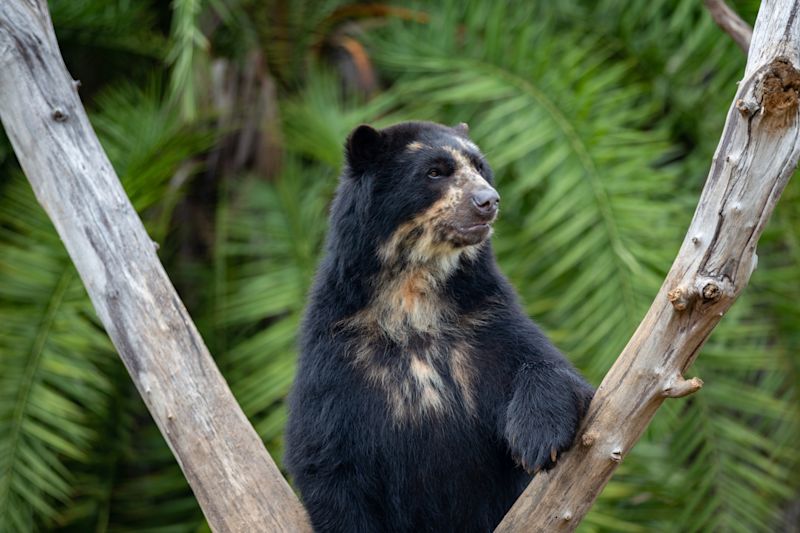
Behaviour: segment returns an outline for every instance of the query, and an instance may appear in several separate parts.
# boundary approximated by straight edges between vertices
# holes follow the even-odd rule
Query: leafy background
[[[276,460],[280,461],[286,395],[294,371],[296,329],[325,230],[326,212],[342,160],[342,141],[350,129],[364,120],[381,126],[411,118],[451,123],[466,121],[495,169],[504,204],[495,239],[498,260],[521,294],[527,310],[597,385],[651,303],[687,227],[746,57],[714,24],[698,0],[583,0],[385,4],[336,1],[238,0],[50,0],[59,43],[100,138],[152,237],[161,244],[159,253],[236,396]],[[208,531],[187,484],[99,324],[63,246],[33,196],[5,139],[0,137],[0,531]],[[691,372],[707,382],[701,393],[665,405],[582,524],[580,531],[798,531],[800,504],[798,461],[800,434],[800,187],[796,180],[787,189],[759,246],[759,264],[750,286],[715,331]],[[759,3],[739,0],[732,4],[752,24]]]

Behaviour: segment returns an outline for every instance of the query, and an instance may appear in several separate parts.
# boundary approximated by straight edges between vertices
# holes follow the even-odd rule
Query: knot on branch
[[[694,285],[694,289],[698,296],[704,304],[711,305],[719,302],[724,299],[728,300],[733,298],[736,292],[733,282],[728,275],[723,274],[719,276],[698,276],[695,281]]]
[[[740,113],[745,118],[755,114],[760,108],[759,104],[753,100],[749,99],[738,99],[736,102],[736,106]]]
[[[57,122],[65,122],[68,118],[67,112],[60,108],[56,108],[51,112],[51,117]]]
[[[779,57],[772,61],[762,79],[760,87],[761,97],[761,107],[768,125],[772,129],[783,129],[792,124],[796,116],[798,107],[800,103],[800,72],[794,67],[789,59],[784,57]]]
[[[704,383],[700,378],[696,377],[686,380],[682,375],[678,374],[662,391],[662,396],[669,398],[681,398],[698,391],[702,387]]]
[[[709,302],[713,302],[718,301],[720,297],[722,292],[720,288],[717,284],[713,282],[709,282],[703,287],[702,292],[702,297],[704,301]]]
[[[686,309],[691,301],[691,291],[684,287],[677,287],[669,291],[668,295],[668,299],[676,311],[682,311]]]

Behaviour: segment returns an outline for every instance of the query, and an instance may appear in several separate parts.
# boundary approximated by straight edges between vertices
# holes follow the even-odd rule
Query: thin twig
[[[731,8],[726,4],[724,0],[704,0],[704,4],[709,11],[716,24],[724,31],[729,34],[741,49],[747,54],[749,49],[753,31],[751,27]]]

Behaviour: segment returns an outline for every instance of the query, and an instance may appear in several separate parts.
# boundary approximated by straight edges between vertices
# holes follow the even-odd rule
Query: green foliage
[[[225,270],[218,287],[216,336],[225,339],[225,346],[218,342],[219,361],[239,402],[276,459],[280,460],[280,441],[285,415],[282,400],[287,393],[294,373],[296,334],[305,296],[313,275],[317,251],[321,243],[325,226],[326,198],[336,177],[329,171],[310,175],[298,163],[288,163],[281,178],[272,185],[252,178],[239,186],[225,213],[218,217],[220,235],[225,236],[217,250],[219,264],[223,264]],[[268,327],[259,326],[266,317],[270,317]],[[308,201],[297,201],[305,195]]]
[[[156,20],[148,6],[151,2],[147,0],[134,2],[127,0],[49,0],[51,16],[55,23],[60,45],[76,44],[108,50],[124,51],[135,54],[160,57],[164,40],[154,28]]]
[[[91,421],[100,418],[113,391],[109,382],[99,370],[104,358],[113,357],[113,349],[102,331],[87,317],[93,314],[74,269],[42,210],[30,208],[35,204],[27,184],[18,176],[5,186],[0,216],[0,274],[0,318],[4,324],[0,338],[0,456],[0,519],[4,530],[30,531],[35,517],[52,520],[58,515],[58,506],[70,501],[73,476],[67,466],[68,462],[92,463],[92,444],[101,438]]]
[[[166,58],[172,68],[172,74],[170,86],[171,97],[179,103],[181,113],[184,119],[191,120],[196,119],[197,100],[196,96],[195,79],[198,62],[207,54],[209,43],[199,26],[199,18],[205,2],[201,0],[174,0],[172,4],[173,10],[171,36],[172,45]]]
[[[383,125],[408,118],[467,123],[495,170],[504,205],[494,241],[500,265],[518,289],[527,310],[597,385],[635,329],[660,285],[688,224],[746,58],[694,0],[574,0],[535,4],[468,1],[418,5],[424,18],[383,16],[379,3],[364,11],[336,1],[275,2],[179,0],[171,3],[84,0],[50,2],[59,38],[97,52],[97,69],[121,52],[167,60],[169,75],[154,61],[147,76],[101,89],[87,98],[95,128],[153,238],[162,244],[161,255],[239,402],[279,463],[286,396],[294,371],[297,327],[325,233],[326,213],[342,160],[342,143],[349,129],[364,120]],[[204,531],[207,527],[189,488],[98,323],[67,254],[13,162],[4,138],[0,151],[0,532],[58,528],[67,531]],[[760,265],[747,290],[713,334],[688,375],[699,374],[707,384],[696,396],[666,403],[580,527],[582,531],[772,531],[785,529],[787,507],[798,499],[800,352],[800,188],[791,183],[759,245]],[[240,72],[240,78],[274,75],[280,88],[270,103],[281,160],[273,179],[265,180],[250,165],[223,172],[239,123],[209,134],[209,121],[225,108],[209,80],[213,59],[239,66],[241,58],[261,51],[267,73]],[[367,103],[341,91],[339,64],[318,64],[324,36],[334,33],[363,43],[385,89]],[[735,7],[752,21],[758,3],[742,0]],[[148,80],[168,78],[168,88]]]
[[[295,87],[305,76],[309,59],[322,43],[328,19],[335,16],[337,7],[348,4],[341,0],[241,0],[242,8],[253,22],[254,30],[263,49],[270,69],[276,78],[283,84]]]

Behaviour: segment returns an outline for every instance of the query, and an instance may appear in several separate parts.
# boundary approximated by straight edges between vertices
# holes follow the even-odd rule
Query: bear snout
[[[478,190],[472,194],[472,204],[477,214],[490,220],[496,215],[500,199],[499,195],[495,189],[490,187],[489,187]]]

